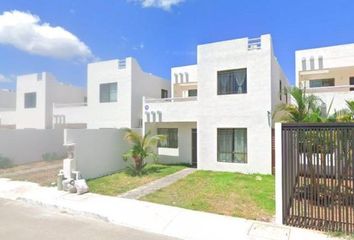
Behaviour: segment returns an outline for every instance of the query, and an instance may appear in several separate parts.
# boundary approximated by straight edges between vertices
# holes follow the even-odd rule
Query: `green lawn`
[[[184,208],[221,214],[265,221],[269,221],[275,213],[275,183],[274,176],[268,175],[247,175],[236,173],[215,172],[207,171],[196,171],[196,172],[177,182],[165,188],[144,197],[141,200],[170,205]]]
[[[114,196],[118,195],[143,185],[160,178],[174,173],[187,167],[183,165],[172,165],[152,164],[148,164],[145,169],[145,173],[141,176],[133,176],[126,171],[119,172],[111,175],[95,179],[89,180],[88,183],[91,192],[107,195]]]

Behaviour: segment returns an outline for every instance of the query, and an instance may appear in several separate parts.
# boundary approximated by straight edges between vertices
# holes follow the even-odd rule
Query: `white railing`
[[[177,97],[173,98],[169,98],[151,99],[146,98],[145,101],[145,103],[166,103],[177,102],[181,102],[196,101],[197,99],[197,97]]]
[[[83,107],[87,106],[87,103],[53,103],[53,108],[60,108],[75,107]]]
[[[261,38],[249,38],[248,41],[248,50],[262,49],[261,48]]]

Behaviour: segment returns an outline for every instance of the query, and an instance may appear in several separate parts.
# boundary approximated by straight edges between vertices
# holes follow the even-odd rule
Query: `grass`
[[[163,177],[174,173],[187,167],[183,165],[172,165],[152,164],[148,164],[145,169],[145,173],[141,176],[132,176],[128,171],[124,171],[120,172],[107,176],[95,179],[89,180],[88,183],[91,192],[106,195],[115,196],[121,194],[138,187]]]
[[[196,172],[177,182],[165,188],[143,197],[142,200],[196,210],[210,212],[225,215],[265,221],[270,221],[273,217],[275,213],[275,185],[274,176],[268,175],[247,175],[236,173],[215,172],[207,171],[196,171]]]

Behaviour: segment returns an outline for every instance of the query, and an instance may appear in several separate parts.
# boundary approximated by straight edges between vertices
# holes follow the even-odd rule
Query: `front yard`
[[[148,164],[144,170],[144,174],[141,176],[133,176],[127,171],[123,171],[107,176],[95,179],[89,180],[88,183],[91,192],[107,195],[114,196],[121,194],[143,185],[181,170],[187,166],[181,165],[172,165],[152,164]]]
[[[147,201],[190,209],[209,212],[226,215],[265,221],[271,221],[275,213],[275,185],[274,176],[268,175],[247,175],[236,173],[215,172],[207,171],[198,171],[165,188],[146,196],[140,199]]]

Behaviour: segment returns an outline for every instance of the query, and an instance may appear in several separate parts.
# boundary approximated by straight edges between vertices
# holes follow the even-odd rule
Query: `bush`
[[[8,158],[4,157],[0,155],[0,169],[10,168],[10,167],[14,166],[13,162]]]

